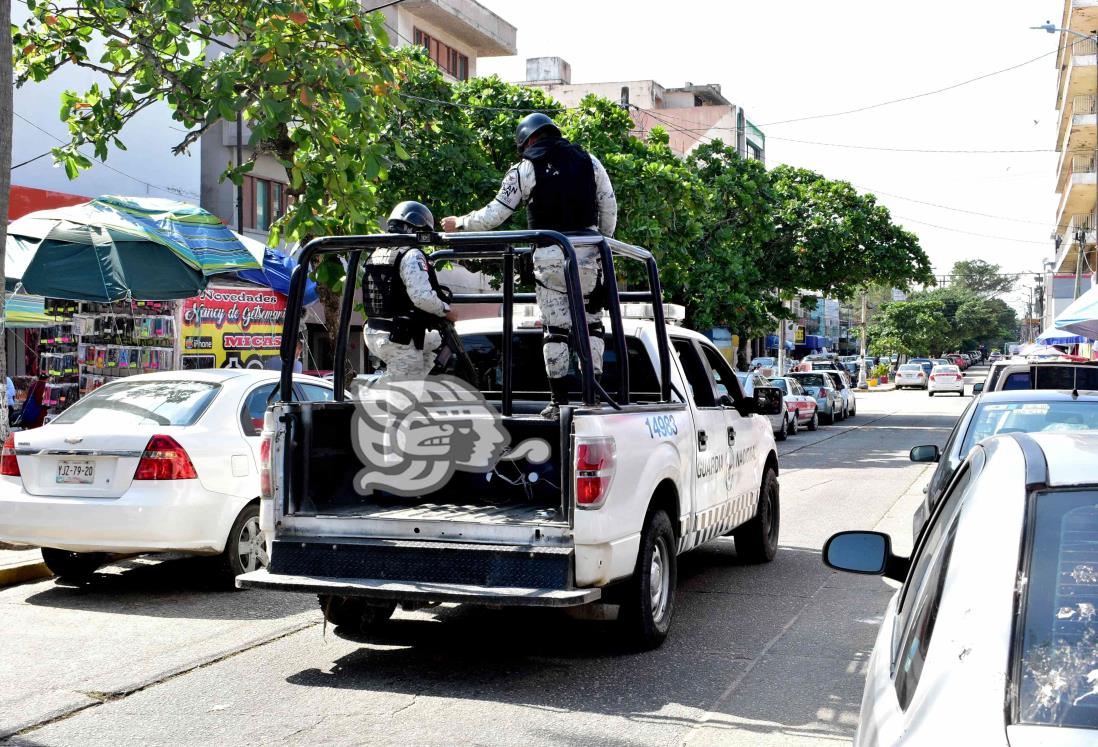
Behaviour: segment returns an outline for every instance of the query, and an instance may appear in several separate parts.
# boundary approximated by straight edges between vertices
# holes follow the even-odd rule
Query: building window
[[[243,185],[244,219],[245,228],[262,231],[270,230],[271,225],[284,215],[288,207],[289,198],[285,183],[245,175]]]
[[[468,57],[417,28],[414,31],[414,42],[426,49],[431,59],[445,72],[457,80],[464,81],[469,79],[469,62]]]

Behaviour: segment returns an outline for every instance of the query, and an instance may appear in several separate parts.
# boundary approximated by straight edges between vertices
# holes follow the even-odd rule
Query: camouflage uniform
[[[368,328],[364,330],[365,343],[369,351],[385,363],[384,375],[426,377],[434,367],[438,349],[442,343],[441,334],[436,330],[426,330],[422,351],[413,344],[392,343],[389,331]],[[442,300],[431,286],[428,272],[426,255],[419,249],[413,249],[406,253],[400,263],[399,274],[410,299],[417,309],[442,318],[449,310],[449,305]],[[369,264],[391,264],[402,248],[382,248],[374,251],[369,260]]]
[[[572,323],[566,291],[563,252],[559,247],[551,246],[536,249],[533,257],[537,301],[544,325],[572,330]],[[494,200],[483,208],[458,218],[458,229],[476,231],[490,230],[504,223],[524,201],[528,200],[535,184],[535,168],[531,161],[524,159],[509,169]],[[611,237],[616,227],[617,202],[609,177],[597,158],[590,156],[594,173],[598,211],[598,225],[589,228]],[[597,283],[601,269],[596,246],[577,247],[578,271],[585,305]],[[567,376],[570,363],[569,345],[561,342],[549,342],[543,348],[547,373],[552,380]],[[591,351],[594,373],[601,374],[605,342],[601,337],[591,336]],[[588,313],[588,322],[599,322],[602,315]]]

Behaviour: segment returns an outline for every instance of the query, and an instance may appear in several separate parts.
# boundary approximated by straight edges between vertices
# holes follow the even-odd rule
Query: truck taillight
[[[187,452],[175,439],[166,435],[153,435],[147,444],[135,472],[133,480],[177,480],[198,478],[196,472]]]
[[[273,495],[271,477],[271,457],[273,434],[265,431],[262,435],[260,446],[259,469],[260,478],[261,498],[267,500],[271,499]]]
[[[0,475],[17,477],[21,476],[20,470],[15,451],[13,435],[9,434],[3,445],[0,455]]]
[[[615,440],[608,437],[578,440],[576,446],[575,483],[576,504],[582,509],[594,509],[600,507],[606,499],[614,473],[616,458]]]

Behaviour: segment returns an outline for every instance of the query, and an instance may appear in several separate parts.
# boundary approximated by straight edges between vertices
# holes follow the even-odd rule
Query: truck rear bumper
[[[338,578],[276,574],[263,569],[241,575],[236,578],[237,588],[243,588],[363,597],[391,601],[447,602],[493,606],[520,606],[563,607],[578,606],[597,601],[601,596],[601,589],[562,589],[476,586],[472,585],[364,579]]]

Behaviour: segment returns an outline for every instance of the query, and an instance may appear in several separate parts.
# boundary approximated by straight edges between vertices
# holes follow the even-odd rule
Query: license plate
[[[94,481],[94,462],[90,461],[59,461],[57,466],[56,483],[63,484],[92,484]]]

